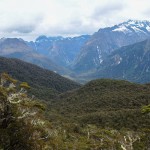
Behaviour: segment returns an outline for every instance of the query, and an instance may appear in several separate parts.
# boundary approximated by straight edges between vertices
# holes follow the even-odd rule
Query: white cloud
[[[97,31],[100,27],[110,26],[129,19],[135,19],[150,20],[149,12],[150,6],[149,0],[125,0],[119,1],[121,0],[88,0],[0,0],[0,37],[21,37],[27,39],[31,39],[44,34],[50,36],[59,35],[66,36],[84,34],[91,34]]]

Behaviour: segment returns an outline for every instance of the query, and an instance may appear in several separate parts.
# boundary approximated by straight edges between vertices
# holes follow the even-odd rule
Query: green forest
[[[32,88],[27,82],[21,82],[13,78],[6,73],[1,74],[0,95],[0,150],[148,150],[150,146],[150,119],[149,115],[150,111],[150,88],[149,84],[143,85],[122,81],[106,79],[96,80],[92,81],[81,87],[58,95],[48,100],[41,99],[41,100],[33,96],[28,96]]]

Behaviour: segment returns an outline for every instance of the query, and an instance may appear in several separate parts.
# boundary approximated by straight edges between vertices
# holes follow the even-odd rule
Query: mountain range
[[[64,67],[68,66],[73,62],[75,58],[79,53],[81,48],[87,41],[90,37],[89,35],[83,35],[81,36],[76,37],[70,38],[72,37],[67,37],[65,38],[60,36],[56,37],[51,37],[41,36],[36,39],[35,42],[32,41],[28,43],[30,47],[31,46],[34,49],[39,53],[47,57],[53,61],[55,63],[59,65]]]
[[[92,35],[83,35],[75,37],[63,37],[59,36],[53,37],[40,36],[34,41],[30,41],[30,42],[15,38],[4,38],[0,39],[0,55],[6,57],[13,58],[17,58],[30,63],[35,64],[43,68],[53,71],[69,78],[75,80],[79,82],[86,82],[93,79],[100,78],[110,78],[123,79],[135,82],[149,82],[149,70],[148,66],[149,62],[149,44],[150,32],[150,21],[129,20],[114,26],[100,29]]]
[[[73,69],[76,72],[82,73],[85,72],[91,71],[91,70],[96,68],[97,67],[103,62],[104,58],[120,47],[125,46],[139,42],[147,39],[150,38],[150,22],[148,21],[140,21],[128,20],[128,21],[114,26],[101,29],[98,30],[98,32],[94,33],[89,40],[85,43],[80,52],[80,53],[74,62]]]

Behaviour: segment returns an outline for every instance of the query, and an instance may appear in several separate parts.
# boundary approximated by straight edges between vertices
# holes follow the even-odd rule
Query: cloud
[[[1,25],[1,30],[2,28],[4,33],[4,31],[10,33],[16,32],[20,33],[24,33],[27,34],[25,33],[30,33],[34,31],[35,29],[36,31],[37,26],[42,20],[42,18],[38,17],[37,18],[33,18],[29,20],[24,19],[26,18],[21,18],[17,20],[11,21],[10,22],[8,21],[6,25],[2,27]]]
[[[91,34],[99,29],[104,27],[113,25],[129,19],[145,19],[149,20],[150,18],[149,14],[150,6],[149,0],[121,0],[123,1],[117,0],[73,0],[0,0],[0,36],[3,37],[5,36],[10,37],[20,37],[25,38],[28,40],[36,38],[36,36],[42,35],[44,34],[48,36],[62,35],[63,36],[70,36],[82,34]]]
[[[31,33],[33,30],[34,32],[34,30],[36,26],[30,25],[15,25],[17,26],[12,26],[4,30],[7,31],[9,33],[17,32],[18,33],[26,33],[24,34],[28,33]]]
[[[99,19],[103,17],[103,18],[107,16],[114,15],[114,13],[118,13],[122,11],[125,7],[125,4],[118,2],[116,3],[112,3],[106,4],[102,6],[101,5],[97,7],[94,11],[94,12],[91,17],[94,19]]]

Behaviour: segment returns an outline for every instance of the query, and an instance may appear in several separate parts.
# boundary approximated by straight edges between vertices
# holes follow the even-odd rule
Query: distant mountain
[[[139,21],[129,20],[126,22],[124,22],[115,26],[101,29],[98,29],[100,30],[91,36],[91,37],[82,48],[80,53],[74,62],[73,66],[73,70],[77,72],[86,72],[96,68],[97,67],[102,63],[106,56],[110,54],[115,50],[123,46],[125,46],[139,42],[147,39],[150,38],[150,22],[148,21]]]
[[[99,66],[94,73],[92,73],[89,75],[87,75],[87,78],[92,78],[90,79],[97,78],[111,78],[128,80],[133,82],[137,82],[142,83],[150,82],[150,40],[146,40],[135,44],[123,47],[115,51],[105,59],[104,60]]]
[[[28,62],[35,64],[43,68],[44,68],[57,72],[61,74],[66,74],[66,72],[70,72],[69,71],[59,66],[52,62],[49,58],[45,56],[40,54],[37,52],[24,41],[22,39],[12,38],[4,38],[0,39],[0,56],[2,56],[12,58],[17,58],[25,61]]]
[[[0,54],[3,55],[10,55],[12,54],[13,56],[15,53],[17,58],[17,54],[21,53],[24,54],[28,53],[32,53],[35,51],[25,43],[22,39],[12,38],[3,38],[1,39],[0,40]]]
[[[6,72],[8,73],[14,78],[22,82],[28,82],[31,87],[31,93],[41,99],[47,99],[47,100],[55,96],[60,93],[66,92],[66,91],[74,89],[80,87],[80,85],[55,73],[51,71],[47,70],[44,69],[32,64],[16,59],[12,59],[8,58],[0,57],[0,73]]]
[[[90,36],[88,35],[82,35],[82,36],[70,38],[65,38],[62,40],[58,40],[54,42],[52,47],[49,49],[50,51],[49,55],[52,60],[56,63],[63,66],[69,66],[74,61],[75,57],[79,54],[80,50],[85,43],[86,43]]]
[[[35,42],[29,42],[28,45],[34,49],[39,53],[43,55],[44,55],[50,59],[55,63],[61,66],[65,66],[65,67],[70,65],[73,61],[77,55],[78,55],[81,48],[90,37],[89,35],[81,35],[83,36],[73,37],[74,38],[69,37],[65,38],[60,36],[56,37],[51,37],[41,36],[36,39]]]
[[[102,79],[100,80],[95,80],[88,83],[79,89],[62,94],[56,99],[51,102],[49,107],[54,110],[68,119],[72,119],[74,123],[75,121],[79,122],[83,125],[90,124],[96,124],[101,127],[111,127],[119,129],[124,128],[130,128],[135,129],[148,126],[150,121],[148,117],[144,117],[141,113],[141,106],[150,104],[150,85],[143,85],[132,83],[126,81],[122,81],[106,79]]]
[[[39,53],[47,56],[48,54],[49,56],[49,49],[52,47],[53,43],[54,42],[58,40],[60,40],[64,38],[60,36],[56,37],[47,37],[43,35],[44,36],[40,36],[34,41],[27,42],[27,44]]]

